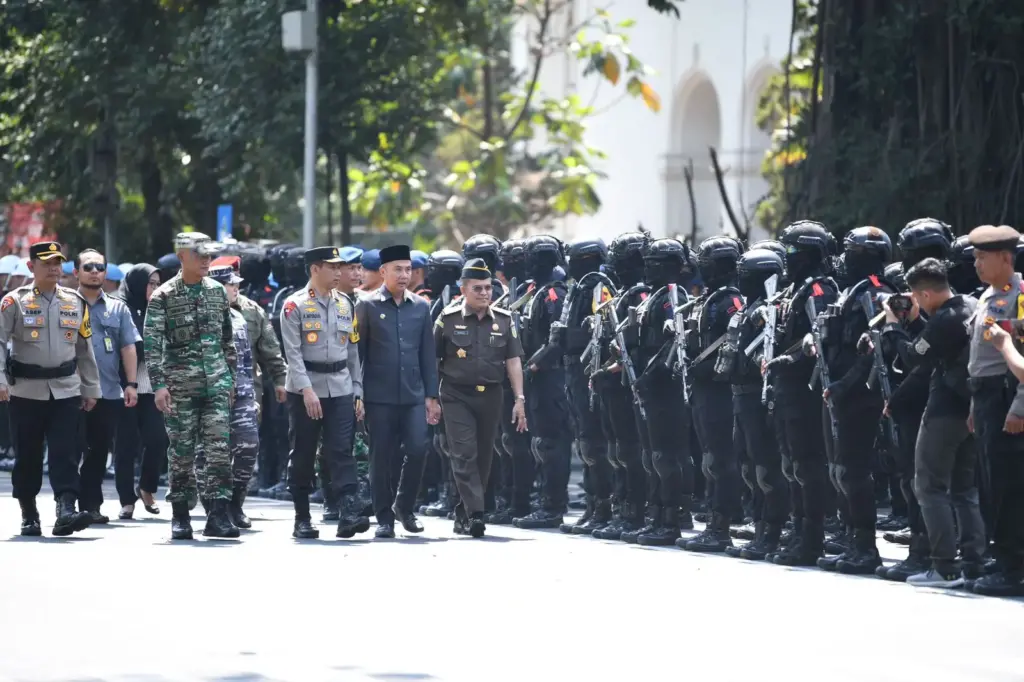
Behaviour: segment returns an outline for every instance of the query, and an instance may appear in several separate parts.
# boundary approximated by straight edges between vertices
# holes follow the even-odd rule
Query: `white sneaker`
[[[911,585],[923,587],[946,588],[955,588],[960,587],[965,583],[962,575],[954,572],[946,573],[942,573],[933,568],[925,572],[913,575],[907,578],[906,582]]]

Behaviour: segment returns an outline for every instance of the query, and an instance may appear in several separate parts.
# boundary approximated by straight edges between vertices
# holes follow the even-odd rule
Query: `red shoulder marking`
[[[297,304],[293,301],[287,301],[284,307],[284,314],[287,319],[293,311],[297,309]]]
[[[558,302],[558,296],[554,288],[549,288],[547,298],[552,302]]]
[[[881,283],[876,275],[870,275],[869,280],[874,287],[879,288],[881,287]]]
[[[14,298],[13,294],[9,294],[4,296],[0,305],[0,312],[4,311],[14,303]]]
[[[823,288],[821,287],[819,283],[815,282],[812,286],[812,294],[814,297],[823,296],[824,294]]]
[[[640,295],[641,301],[645,301],[647,299],[648,295],[646,292],[641,292]]]

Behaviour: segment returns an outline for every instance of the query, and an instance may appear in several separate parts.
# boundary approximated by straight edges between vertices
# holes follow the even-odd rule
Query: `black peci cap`
[[[412,261],[412,256],[410,248],[405,245],[392,245],[384,248],[380,250],[380,261],[381,265],[396,261]]]

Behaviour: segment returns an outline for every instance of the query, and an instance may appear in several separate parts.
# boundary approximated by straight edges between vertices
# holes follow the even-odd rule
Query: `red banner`
[[[9,204],[6,208],[4,218],[0,223],[0,251],[1,255],[13,254],[23,258],[28,256],[28,249],[34,243],[56,239],[55,233],[47,227],[48,214],[54,213],[57,206],[56,202],[34,202],[30,203]]]

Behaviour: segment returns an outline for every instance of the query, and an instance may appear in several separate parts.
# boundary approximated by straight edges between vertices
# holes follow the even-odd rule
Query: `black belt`
[[[977,393],[988,390],[1001,390],[1007,387],[1016,385],[1017,381],[1013,375],[1007,374],[981,377],[972,377],[968,379],[968,385],[972,393]]]
[[[456,389],[460,389],[466,391],[474,391],[482,393],[488,390],[498,389],[502,389],[502,384],[498,383],[494,384],[463,384],[446,382],[445,385]]]
[[[47,367],[31,364],[23,363],[13,359],[8,359],[7,366],[8,375],[12,378],[35,379],[55,379],[67,377],[73,375],[77,369],[77,359],[73,359],[54,367]]]
[[[339,372],[347,367],[347,360],[343,360],[332,363],[324,363],[309,361],[304,361],[305,369],[310,372],[324,374],[330,374]]]

